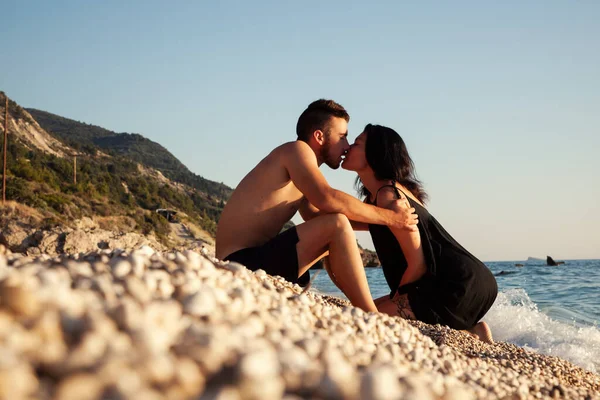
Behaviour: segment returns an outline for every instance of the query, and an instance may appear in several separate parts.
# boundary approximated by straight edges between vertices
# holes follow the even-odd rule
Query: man
[[[347,139],[349,115],[343,107],[331,100],[322,99],[311,103],[299,118],[296,129],[298,140],[284,144],[276,148],[259,163],[240,183],[233,193],[222,213],[217,229],[216,258],[238,262],[253,270],[262,269],[272,275],[279,275],[294,283],[318,260],[329,253],[329,266],[340,288],[354,305],[366,311],[377,311],[369,290],[351,221],[385,225],[413,230],[416,229],[417,218],[414,210],[404,203],[401,213],[365,204],[346,193],[331,188],[318,168],[324,163],[336,170],[350,147]],[[280,233],[284,224],[292,218],[298,210],[306,222]]]

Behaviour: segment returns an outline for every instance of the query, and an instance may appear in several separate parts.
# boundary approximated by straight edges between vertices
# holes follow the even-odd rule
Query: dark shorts
[[[296,245],[299,241],[297,233],[296,227],[292,227],[260,246],[242,249],[235,252],[224,258],[224,260],[237,262],[254,271],[260,269],[262,269],[270,275],[284,277],[287,281],[304,286],[309,282],[310,276],[308,271],[298,278],[299,269]]]

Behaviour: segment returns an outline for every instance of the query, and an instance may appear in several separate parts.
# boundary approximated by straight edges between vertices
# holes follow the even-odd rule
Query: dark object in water
[[[501,271],[495,274],[495,276],[508,275],[516,273],[516,271],[509,271],[501,270]]]
[[[548,266],[557,266],[565,263],[563,262],[565,261],[558,261],[558,262],[552,259],[552,257],[548,256],[547,255],[546,262]]]
[[[543,259],[534,257],[528,257],[527,261],[526,259],[527,262],[536,261],[543,261]]]
[[[522,267],[525,265],[523,264],[518,263],[514,265],[518,267]]]

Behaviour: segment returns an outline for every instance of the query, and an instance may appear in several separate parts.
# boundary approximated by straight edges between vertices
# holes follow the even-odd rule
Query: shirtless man
[[[298,139],[277,147],[246,175],[234,191],[223,211],[218,225],[216,243],[216,258],[238,262],[253,270],[262,269],[271,275],[279,275],[291,282],[296,282],[318,260],[329,253],[329,268],[335,276],[336,283],[354,305],[366,311],[377,311],[369,290],[355,235],[350,221],[362,222],[416,230],[417,216],[406,202],[398,212],[365,204],[348,194],[331,188],[318,168],[324,163],[333,169],[337,169],[350,146],[347,140],[349,115],[343,107],[331,100],[322,99],[311,103],[299,118],[296,128]],[[292,218],[298,210],[306,222],[280,233],[284,224]]]

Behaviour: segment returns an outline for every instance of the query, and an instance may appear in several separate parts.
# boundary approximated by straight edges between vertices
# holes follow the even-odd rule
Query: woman
[[[345,158],[342,168],[358,172],[357,186],[367,203],[391,209],[410,206],[415,208],[419,218],[419,232],[391,229],[387,226],[353,223],[356,229],[369,230],[384,272],[386,280],[392,291],[390,295],[375,300],[379,311],[409,319],[417,319],[427,323],[448,325],[452,328],[465,330],[484,341],[492,342],[491,332],[486,323],[480,321],[492,305],[497,295],[497,285],[494,277],[487,267],[452,238],[424,206],[427,196],[422,185],[415,177],[414,166],[401,137],[391,128],[369,124],[357,138]]]

